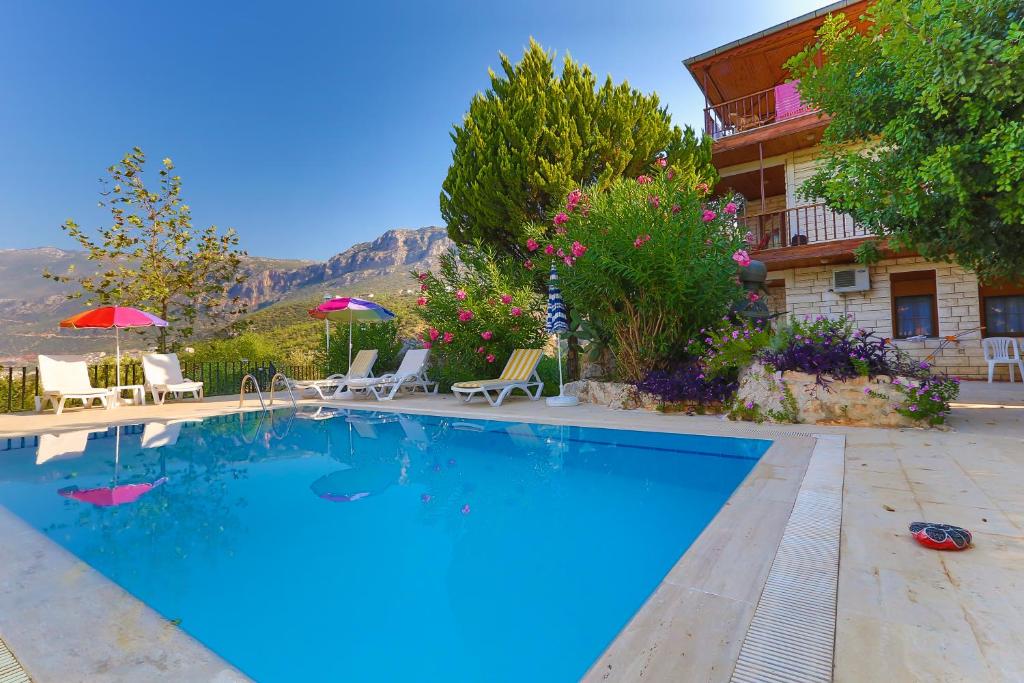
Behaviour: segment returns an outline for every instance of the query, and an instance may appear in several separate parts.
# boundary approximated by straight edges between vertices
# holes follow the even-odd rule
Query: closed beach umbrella
[[[396,317],[394,313],[374,302],[350,297],[339,297],[325,301],[314,309],[309,310],[309,314],[316,319],[335,321],[347,321],[349,325],[348,352],[348,365],[351,366],[353,341],[352,336],[353,322],[378,322],[390,320]]]
[[[573,396],[564,396],[564,390],[560,339],[559,335],[569,331],[569,324],[567,312],[558,283],[558,276],[556,266],[552,263],[550,271],[546,323],[545,327],[548,332],[556,335],[556,353],[558,357],[560,391],[558,397],[549,397],[546,401],[549,406],[572,406],[578,404],[578,399]]]
[[[78,329],[115,329],[117,380],[116,384],[120,386],[121,379],[120,362],[119,329],[126,328],[153,327],[166,327],[168,323],[155,315],[130,307],[108,306],[82,312],[60,322],[60,327]]]

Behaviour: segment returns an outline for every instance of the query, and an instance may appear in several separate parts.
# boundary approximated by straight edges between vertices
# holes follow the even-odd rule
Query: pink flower
[[[492,363],[496,361],[496,356],[493,354],[488,354],[485,359],[488,363]]]
[[[418,275],[418,279],[422,282],[426,280],[427,279],[429,274],[427,272],[423,272]]]
[[[521,315],[522,314],[522,310],[520,307],[516,306],[511,308],[510,312],[512,316],[516,316],[517,317]]]
[[[501,302],[506,305],[511,303],[513,299],[512,295],[507,294],[503,294],[500,298]]]
[[[656,165],[663,168],[667,166],[667,159],[664,157],[658,157],[655,161]]]
[[[675,175],[675,173],[673,169],[669,169],[666,174],[668,179],[670,180],[674,179]]]
[[[427,299],[424,297],[419,297],[417,300],[417,305],[421,306],[425,306],[427,303]]]
[[[642,185],[651,183],[654,180],[649,176],[645,175],[641,175],[637,177],[637,183]]]
[[[566,230],[564,226],[560,226],[556,228],[556,234],[561,235],[565,235],[567,231]]]
[[[536,250],[539,246],[538,242],[534,238],[529,238],[526,242],[526,246],[528,251],[532,252]]]
[[[569,219],[568,215],[564,212],[559,212],[554,216],[553,223],[556,227],[567,223]]]
[[[587,247],[583,245],[578,241],[574,241],[571,248],[572,255],[576,258],[580,258],[585,254],[588,249]]]
[[[568,266],[573,266],[575,262],[575,260],[571,255],[567,255],[563,258],[563,262]]]
[[[436,341],[440,334],[439,330],[435,328],[429,328],[429,336],[431,341]]]
[[[752,247],[757,244],[757,240],[755,236],[752,231],[748,231],[744,236],[744,240],[748,246]]]
[[[757,302],[760,298],[760,295],[755,292],[750,292],[748,296],[749,301],[753,303],[753,302]]]
[[[427,349],[433,348],[431,342],[425,342],[422,344],[422,348]]]
[[[458,316],[459,322],[467,322],[473,319],[474,315],[473,312],[467,309],[459,311]]]
[[[702,182],[697,185],[696,188],[697,191],[702,194],[707,194],[710,190],[710,189],[707,183]]]
[[[442,338],[444,343],[451,343],[454,338],[454,337],[453,333],[445,331]]]
[[[724,208],[725,213],[733,215],[737,213],[738,208],[736,204],[730,201]]]
[[[456,299],[460,301],[464,301],[467,297],[467,293],[464,290],[460,289],[458,289],[455,295]]]
[[[660,199],[657,195],[649,195],[648,200],[649,203],[652,207],[657,208],[660,206]]]
[[[532,270],[534,269],[534,265],[531,259],[527,259],[524,263],[524,267],[528,270]]]
[[[736,263],[742,267],[746,267],[750,265],[751,260],[748,254],[745,250],[739,249],[732,256],[732,258]]]
[[[550,255],[554,253],[555,249],[555,247],[551,244],[549,244],[545,246],[544,251],[545,254]]]
[[[490,341],[493,337],[493,332],[489,330],[488,330],[481,333],[481,337],[486,341]]]
[[[421,291],[424,292],[428,291],[428,286],[425,282],[424,284],[421,284]]]
[[[671,213],[674,214],[678,214],[681,210],[681,208],[679,204],[673,204],[671,208]]]
[[[634,241],[633,243],[634,247],[638,249],[642,247],[643,243],[644,243],[641,237],[638,236]]]
[[[476,353],[481,354],[483,354],[485,350],[486,349],[482,346],[476,350]]]
[[[708,210],[704,210],[702,216],[702,220],[705,222],[709,222],[715,219],[717,215],[714,211]]]
[[[565,253],[563,249],[559,248],[557,251],[557,255],[560,259],[565,257]]]
[[[583,193],[579,188],[570,192],[567,197],[566,208],[567,211],[573,211],[583,198]]]

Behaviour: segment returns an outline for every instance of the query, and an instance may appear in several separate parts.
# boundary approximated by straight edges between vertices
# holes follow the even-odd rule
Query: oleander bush
[[[599,193],[588,188],[573,190],[548,225],[532,225],[525,246],[530,255],[524,264],[527,269],[547,269],[553,262],[558,268],[563,295],[570,308],[608,341],[620,381],[639,382],[652,370],[669,370],[686,358],[687,341],[702,328],[717,323],[741,295],[736,264],[750,263],[735,216],[742,201],[739,197],[712,199],[707,186],[691,171],[668,166],[664,159],[655,160],[651,173],[614,181],[607,190]]]
[[[459,260],[453,252],[441,256],[439,270],[413,273],[420,285],[421,294],[417,301],[417,312],[427,327],[419,336],[418,341],[422,347],[431,349],[431,378],[437,380],[446,392],[454,382],[495,377],[500,373],[512,351],[517,348],[542,348],[549,342],[543,328],[546,303],[534,290],[528,278],[517,279],[486,255],[463,249]]]

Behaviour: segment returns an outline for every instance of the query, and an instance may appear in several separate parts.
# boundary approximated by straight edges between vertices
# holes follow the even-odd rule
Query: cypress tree
[[[545,223],[553,207],[563,202],[568,191],[587,185],[600,190],[619,177],[634,177],[648,170],[655,156],[663,152],[676,167],[693,167],[696,177],[711,182],[716,178],[711,162],[711,139],[698,139],[692,129],[675,127],[656,94],[644,94],[624,82],[616,85],[609,76],[599,88],[591,69],[565,56],[560,76],[555,73],[554,56],[532,40],[517,65],[502,53],[500,74],[490,71],[490,89],[473,97],[462,124],[454,126],[451,134],[454,144],[451,163],[439,201],[450,237],[459,244],[486,244],[499,254],[520,260],[525,258],[524,229],[529,223]]]

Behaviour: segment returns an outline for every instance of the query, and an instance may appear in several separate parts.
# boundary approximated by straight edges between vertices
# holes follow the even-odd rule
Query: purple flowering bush
[[[896,377],[891,382],[905,398],[901,404],[894,404],[893,408],[900,414],[913,420],[925,422],[932,426],[943,424],[950,411],[950,403],[956,399],[959,393],[959,380],[941,375],[929,375],[917,380],[903,381]],[[885,395],[868,389],[866,394],[885,399]]]
[[[735,393],[738,387],[738,382],[735,375],[729,377],[723,376],[708,377],[699,363],[695,362],[681,366],[672,371],[657,370],[649,372],[645,379],[636,385],[640,391],[657,396],[663,404],[680,403],[690,403],[702,406],[717,403],[726,403]]]
[[[758,356],[760,361],[780,371],[796,371],[815,375],[818,384],[826,388],[830,380],[845,381],[856,377],[897,376],[918,376],[927,370],[911,364],[886,340],[864,330],[856,329],[848,318],[830,319],[819,315],[816,319],[796,320],[780,327],[768,348]]]

